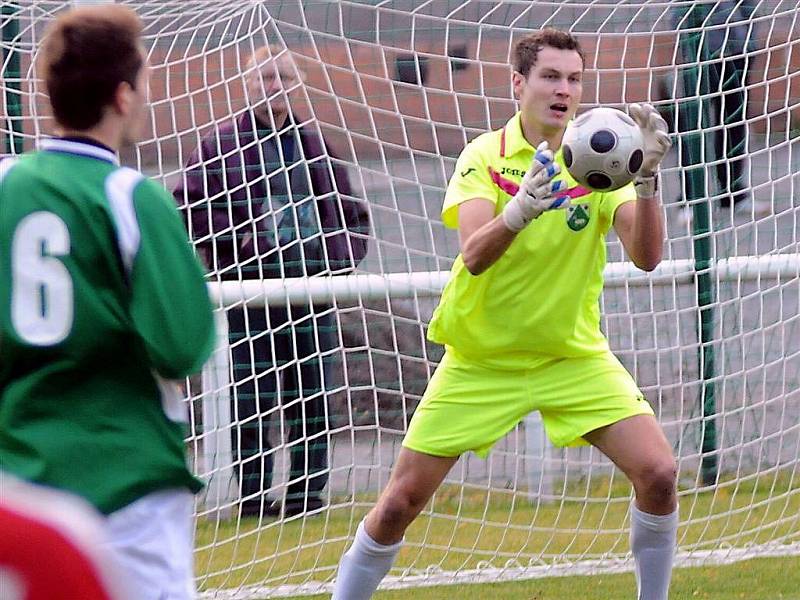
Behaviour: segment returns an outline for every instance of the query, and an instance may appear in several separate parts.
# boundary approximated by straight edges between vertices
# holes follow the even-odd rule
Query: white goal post
[[[515,110],[508,65],[514,40],[547,25],[574,32],[586,51],[583,108],[651,101],[670,124],[673,146],[662,168],[662,193],[667,230],[664,261],[653,273],[642,273],[627,262],[619,240],[610,235],[601,322],[612,347],[655,410],[678,459],[680,504],[679,565],[715,564],[776,555],[800,555],[800,11],[795,0],[732,0],[720,11],[717,0],[563,0],[419,0],[122,0],[141,16],[152,75],[150,124],[143,143],[122,153],[121,159],[175,190],[191,168],[218,175],[222,189],[199,199],[175,198],[195,244],[209,264],[209,286],[217,311],[219,345],[202,374],[184,382],[192,423],[187,439],[192,463],[209,485],[197,497],[196,572],[203,598],[255,599],[329,591],[339,559],[387,479],[409,420],[443,351],[425,339],[426,328],[459,247],[457,237],[439,218],[444,190],[462,147],[480,133],[502,126]],[[465,455],[412,528],[385,588],[632,570],[627,538],[631,492],[623,476],[593,448],[553,449],[534,414],[498,444],[486,461]],[[221,269],[218,260],[239,234],[254,232],[277,211],[236,173],[221,175],[216,161],[189,157],[204,137],[247,113],[246,83],[254,51],[264,47],[292,59],[303,75],[290,89],[295,122],[319,132],[328,145],[320,157],[301,154],[294,168],[322,165],[332,189],[293,201],[362,202],[370,216],[367,254],[354,271],[338,268],[309,277],[252,277],[252,267],[270,259],[266,254],[240,258]],[[76,0],[3,0],[0,92],[0,155],[31,150],[37,137],[54,133],[33,64],[46,23]],[[322,510],[278,519],[242,514],[242,502],[280,499],[291,484],[306,481],[290,464],[313,444],[327,457]],[[257,455],[273,477],[264,491],[241,498],[234,436],[261,424],[258,443],[271,448]],[[324,411],[322,432],[292,438],[287,406],[304,406],[313,400]],[[211,201],[230,210],[230,224],[202,231],[202,209]],[[320,364],[317,387],[298,392],[308,361]],[[289,168],[264,165],[256,180],[293,179]],[[302,329],[319,348],[308,351],[284,340]],[[255,395],[256,418],[236,416],[246,394]],[[277,145],[275,134],[263,127],[254,145]],[[244,348],[274,356],[236,361]],[[267,395],[259,386],[267,379],[280,381]],[[246,204],[249,217],[238,223],[233,214]],[[248,148],[234,144],[226,156],[241,156]],[[309,238],[320,241],[336,232],[316,232]],[[349,193],[334,174],[347,173]],[[260,314],[267,327],[247,320]],[[321,344],[323,329],[335,342]]]
[[[253,280],[210,284],[210,295],[218,305],[224,307],[238,306],[245,302],[251,306],[302,304],[308,302],[343,302],[374,301],[383,298],[438,298],[449,278],[448,271],[418,271],[409,273],[363,274],[321,278],[298,278]],[[202,470],[208,474],[205,508],[213,518],[230,517],[238,497],[229,430],[233,425],[230,414],[230,352],[227,323],[224,318],[217,318],[218,344],[213,357],[206,365],[203,372],[202,420],[206,433],[203,438]],[[766,277],[792,281],[800,276],[800,253],[721,259],[707,269],[716,286],[720,284],[758,282]],[[685,259],[663,262],[650,273],[644,273],[629,262],[609,263],[604,272],[605,288],[658,287],[676,285],[697,285],[698,270],[695,261]],[[526,451],[530,456],[546,458],[551,454],[539,415],[531,414],[525,422]],[[531,481],[539,481],[546,475],[539,489],[539,496],[552,494],[554,473],[543,471],[536,461],[531,461],[528,489],[536,489]]]

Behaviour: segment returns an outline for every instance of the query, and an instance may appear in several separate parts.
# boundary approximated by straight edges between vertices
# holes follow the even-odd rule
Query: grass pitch
[[[417,572],[430,568],[447,571],[476,569],[481,565],[538,565],[623,555],[629,550],[626,527],[629,487],[604,481],[588,489],[577,482],[574,489],[562,490],[560,501],[533,505],[523,493],[510,490],[485,490],[456,486],[442,488],[424,514],[410,528],[392,574],[408,568]],[[198,522],[196,568],[202,590],[258,585],[267,587],[333,579],[338,561],[358,523],[374,501],[373,497],[346,499],[313,517],[281,521],[250,519]],[[752,480],[724,483],[709,491],[681,495],[681,527],[677,536],[681,549],[704,550],[767,542],[800,543],[800,484],[791,473],[774,474]],[[676,570],[672,598],[723,600],[737,598],[763,600],[790,598],[800,600],[800,557],[761,559],[731,565]],[[536,579],[510,583],[430,587],[413,590],[382,592],[377,598],[494,598],[519,598],[540,600],[576,598],[606,599],[635,597],[632,574]]]

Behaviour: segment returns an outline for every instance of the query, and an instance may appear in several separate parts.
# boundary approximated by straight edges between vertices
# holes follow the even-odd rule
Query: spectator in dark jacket
[[[236,118],[222,124],[203,138],[199,147],[189,158],[184,175],[174,192],[178,204],[184,208],[191,237],[214,277],[225,280],[302,277],[350,273],[366,255],[369,220],[365,204],[353,196],[345,168],[333,158],[314,123],[299,124],[289,107],[292,94],[301,85],[303,76],[287,51],[262,46],[251,57],[245,79],[249,108]],[[290,516],[323,508],[322,491],[328,481],[328,429],[326,390],[332,356],[339,341],[335,314],[331,305],[310,304],[229,309],[228,318],[234,379],[232,443],[241,490],[243,515]],[[290,457],[290,477],[284,501],[266,496],[271,487],[275,449],[266,435],[271,415],[284,416]]]
[[[701,93],[709,93],[709,105],[716,116],[718,125],[713,130],[714,157],[717,162],[715,172],[721,196],[720,203],[724,208],[740,205],[749,198],[749,183],[746,171],[747,139],[746,107],[747,103],[746,88],[747,73],[752,54],[757,48],[755,41],[753,16],[756,6],[755,0],[718,0],[708,5],[682,3],[675,8],[674,17],[677,30],[682,30],[696,26],[692,21],[700,19],[705,32],[699,45],[687,43],[685,33],[682,48],[684,62],[691,65],[707,64],[701,71]],[[684,109],[679,127],[680,132],[695,130],[700,124],[695,114],[687,114]],[[762,202],[754,202],[753,207],[754,216],[764,216],[770,209]],[[682,140],[683,167],[691,166],[687,144]],[[684,180],[684,197],[689,198],[688,183]],[[688,96],[695,94],[695,90],[689,90]],[[685,210],[684,215],[689,218],[690,213]]]

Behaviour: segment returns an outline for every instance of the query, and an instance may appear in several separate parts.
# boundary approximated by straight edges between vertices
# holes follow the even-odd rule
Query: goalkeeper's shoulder
[[[484,132],[478,135],[467,143],[461,152],[459,157],[471,158],[477,160],[488,161],[494,155],[498,154],[501,146],[503,129]]]
[[[500,152],[500,144],[501,131],[489,131],[481,134],[466,144],[457,159],[455,170],[451,179],[451,184],[468,184],[474,182],[478,179],[486,179],[489,167]]]

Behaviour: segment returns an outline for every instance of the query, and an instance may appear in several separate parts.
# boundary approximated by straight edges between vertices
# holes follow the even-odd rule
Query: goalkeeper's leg
[[[654,417],[650,415],[637,415],[588,433],[583,437],[598,448],[622,470],[633,484],[636,498],[631,510],[631,548],[636,564],[636,573],[639,600],[667,600],[672,567],[675,550],[678,521],[676,486],[676,467],[671,447]]]
[[[400,549],[406,529],[422,510],[456,461],[457,457],[439,457],[415,451],[402,447],[387,486],[381,495],[376,505],[359,525],[353,544],[341,559],[332,600],[366,600],[370,598],[383,578],[389,571]]]

